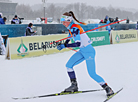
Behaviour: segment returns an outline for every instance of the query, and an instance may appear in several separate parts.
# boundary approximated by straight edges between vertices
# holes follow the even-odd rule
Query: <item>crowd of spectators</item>
[[[119,17],[113,18],[109,17],[106,15],[103,21],[103,19],[98,23],[107,23],[107,21],[111,21],[109,22],[111,23],[119,21],[118,18]],[[118,22],[118,23],[119,23],[120,22]]]
[[[0,13],[0,24],[5,24],[5,23],[7,19],[6,17],[2,17],[2,13]]]
[[[110,18],[106,15],[103,21],[102,19],[99,23],[101,24],[102,23],[107,24],[111,24],[109,23],[115,22],[115,20],[112,18]],[[110,31],[109,32],[110,35],[111,27],[112,26],[108,25],[107,27],[106,25],[106,30]],[[117,21],[118,16],[117,18],[116,16],[116,20]]]
[[[16,14],[12,20],[11,19],[11,24],[21,24],[23,22],[21,20],[25,18],[19,18]],[[5,24],[7,19],[6,17],[5,16],[4,18],[2,13],[0,13],[0,24]]]
[[[30,36],[35,35],[36,31],[34,31],[32,30],[33,24],[31,23],[29,23],[26,29],[25,36]],[[11,24],[21,24],[21,22],[22,24],[21,19],[25,19],[23,18],[19,18],[16,14],[12,20],[11,19]],[[0,13],[0,24],[5,24],[5,23],[7,19],[8,18],[4,17],[2,19],[2,13]],[[5,39],[5,36],[2,37]],[[8,35],[6,38],[7,40]]]

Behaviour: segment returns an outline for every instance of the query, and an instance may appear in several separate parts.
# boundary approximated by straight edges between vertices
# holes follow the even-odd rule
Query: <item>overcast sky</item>
[[[110,4],[112,7],[116,7],[131,8],[138,9],[138,0],[68,0],[70,1],[66,0],[45,0],[49,3],[77,3],[75,2],[85,3],[89,5],[96,6],[108,7]],[[21,4],[27,4],[31,5],[38,4],[42,3],[42,0],[11,0],[11,1]]]

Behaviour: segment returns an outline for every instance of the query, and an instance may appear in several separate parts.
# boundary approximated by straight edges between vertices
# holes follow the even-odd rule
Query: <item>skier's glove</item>
[[[57,49],[60,50],[61,50],[66,47],[65,46],[65,45],[60,43],[60,44],[57,45]]]

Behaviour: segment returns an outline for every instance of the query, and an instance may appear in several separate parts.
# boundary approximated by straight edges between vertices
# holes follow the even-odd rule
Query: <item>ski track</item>
[[[16,60],[5,60],[5,56],[0,56],[0,65],[1,63],[0,72],[0,98],[1,102],[101,102],[106,99],[106,95],[105,91],[86,93],[76,94],[72,95],[56,96],[44,98],[35,99],[21,100],[13,100],[12,97],[28,97],[48,94],[57,93],[62,91],[70,85],[70,81],[66,71],[65,65],[68,60],[73,53],[76,53],[73,51],[66,52],[49,55],[46,55],[38,57],[27,58]],[[138,102],[137,92],[138,88],[138,81],[137,83],[138,75],[138,42],[130,42],[132,43],[127,43],[110,45],[106,45],[102,46],[94,47],[96,51],[96,69],[98,74],[102,76],[115,92],[116,91],[123,87],[123,90],[118,94],[112,98],[109,102]],[[100,89],[101,87],[92,79],[88,75],[86,66],[85,61],[80,64],[74,67],[76,73],[79,89],[80,90]]]

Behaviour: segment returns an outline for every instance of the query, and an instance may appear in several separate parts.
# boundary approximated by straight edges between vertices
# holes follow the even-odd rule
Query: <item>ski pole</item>
[[[122,20],[108,24],[95,28],[81,33],[79,34],[83,34],[97,29],[102,28],[107,26],[112,25],[119,22],[125,21],[127,19],[124,19]],[[69,36],[71,37],[67,37],[56,41],[54,42],[57,42],[68,39],[69,38],[73,37],[74,36]],[[52,44],[53,44],[53,42],[49,43]]]
[[[90,30],[80,33],[81,34],[83,34],[97,29],[102,28],[107,26],[112,25],[119,22],[125,21],[127,19],[125,19],[115,22],[104,25]],[[55,41],[56,43],[60,41],[65,40],[74,36],[70,35],[72,36],[68,37]],[[67,47],[68,48],[71,50],[75,51],[76,53],[77,51],[71,48]],[[53,42],[49,43],[52,44],[53,44]]]

